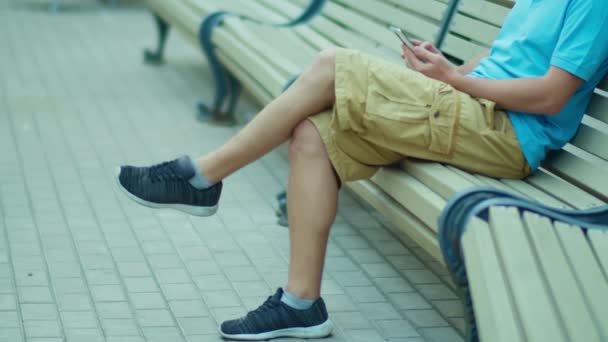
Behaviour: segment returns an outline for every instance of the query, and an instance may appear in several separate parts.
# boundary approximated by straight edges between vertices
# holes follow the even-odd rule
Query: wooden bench
[[[463,294],[468,325],[467,332],[468,341],[531,341],[608,341],[608,327],[605,323],[608,311],[608,206],[587,210],[553,209],[491,188],[470,190],[457,195],[444,211],[440,220],[440,239],[448,265]]]
[[[213,38],[220,60],[254,97],[262,104],[266,104],[281,93],[287,81],[302,71],[322,49],[334,46],[354,48],[382,57],[395,63],[404,64],[399,56],[400,48],[397,40],[387,29],[388,23],[397,23],[411,36],[426,40],[434,40],[439,33],[448,5],[446,1],[432,0],[423,3],[413,0],[406,1],[390,0],[335,0],[327,3],[321,14],[307,25],[290,28],[275,28],[242,21],[237,18],[230,18],[215,31]],[[307,4],[309,0],[291,0],[278,2],[269,0],[259,0],[244,2],[234,0],[222,1],[182,0],[169,3],[162,0],[147,0],[158,19],[161,37],[158,51],[147,54],[158,60],[162,58],[163,39],[167,31],[167,23],[181,32],[198,47],[198,29],[203,17],[219,9],[249,13],[269,21],[280,21],[297,16]],[[379,185],[368,181],[348,185],[392,218],[419,243],[440,261],[440,256],[435,235],[436,225],[430,230],[417,218],[388,197]],[[436,219],[440,209],[438,205],[432,221]],[[399,210],[384,210],[388,208],[398,208]]]
[[[436,163],[406,160],[393,167],[383,168],[370,180],[351,183],[346,185],[392,221],[397,232],[404,232],[432,256],[431,265],[439,266],[444,263],[437,239],[437,219],[449,199],[457,193],[476,186],[489,186],[560,208],[584,209],[604,205],[608,200],[608,181],[601,175],[608,170],[608,100],[608,82],[604,81],[597,91],[583,124],[575,139],[561,151],[552,154],[535,174],[522,181],[494,179],[465,172],[452,166]],[[401,64],[399,43],[385,28],[389,23],[399,25],[412,36],[431,41],[440,32],[444,13],[448,12],[448,2],[439,0],[333,0],[328,2],[321,14],[306,25],[292,28],[275,28],[231,18],[217,29],[213,37],[220,59],[230,71],[261,104],[266,104],[280,94],[286,82],[310,63],[318,51],[331,46],[354,48]],[[267,21],[280,21],[297,16],[308,0],[255,0],[244,2],[236,0],[182,0],[169,3],[163,0],[148,0],[155,13],[184,33],[198,46],[197,32],[202,18],[216,9],[226,9],[253,14]],[[440,48],[455,59],[466,60],[488,48],[514,2],[502,0],[467,0],[462,3],[449,27],[449,32]],[[492,269],[484,268],[480,273],[494,275]],[[500,308],[490,306],[489,310]]]
[[[427,1],[423,4],[417,1],[377,0],[335,0],[328,3],[321,15],[307,25],[293,28],[274,28],[230,18],[213,36],[222,62],[263,105],[280,94],[286,81],[301,71],[321,49],[335,45],[356,48],[401,64],[399,56],[400,48],[391,34],[386,31],[386,24],[401,19],[402,26],[409,34],[422,39],[432,39],[439,29],[447,4],[441,1]],[[588,116],[579,134],[572,144],[546,161],[542,169],[524,181],[498,180],[467,173],[451,166],[407,160],[401,163],[399,168],[384,168],[372,180],[353,183],[348,185],[396,223],[439,261],[441,257],[436,238],[438,216],[448,199],[459,191],[478,185],[488,185],[518,193],[545,203],[562,207],[585,208],[602,205],[608,200],[608,185],[600,176],[605,167],[606,150],[602,148],[603,135],[597,128],[605,118],[602,114],[595,114],[595,118]],[[267,20],[281,20],[298,15],[308,0],[292,0],[276,2],[270,0],[238,1],[181,0],[169,3],[161,0],[147,0],[153,10],[198,45],[196,34],[202,17],[219,8],[255,14]],[[457,58],[469,58],[473,47],[479,52],[488,47],[509,9],[510,1],[501,5],[485,0],[467,0],[460,8],[442,48]],[[604,99],[599,94],[591,107],[603,106]],[[479,32],[492,32],[481,37]]]

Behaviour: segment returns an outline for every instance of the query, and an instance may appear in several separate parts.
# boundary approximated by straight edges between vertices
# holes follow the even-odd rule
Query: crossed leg
[[[247,125],[224,145],[210,154],[199,159],[199,165],[203,173],[211,182],[217,182],[249,163],[259,158],[292,137],[289,149],[290,167],[288,201],[290,230],[290,261],[287,291],[301,298],[315,299],[320,297],[321,280],[328,235],[336,214],[338,190],[338,183],[319,133],[315,127],[307,118],[332,107],[335,100],[334,82],[335,74],[335,53],[332,49],[321,52],[313,63],[288,90],[269,104]]]
[[[236,171],[259,158],[292,137],[289,151],[290,165],[288,202],[290,229],[290,256],[288,282],[285,293],[280,290],[260,307],[248,313],[244,319],[224,322],[220,328],[220,335],[229,338],[260,340],[283,336],[310,338],[327,336],[333,328],[324,303],[320,298],[321,281],[329,231],[336,214],[339,182],[317,127],[308,118],[332,107],[335,102],[335,50],[327,50],[320,53],[315,60],[290,88],[264,108],[256,117],[224,145],[194,162],[188,156],[148,167],[123,166],[118,170],[117,177],[119,184],[129,197],[141,204],[157,208],[176,208],[195,215],[208,216],[215,212],[221,192],[221,181]]]

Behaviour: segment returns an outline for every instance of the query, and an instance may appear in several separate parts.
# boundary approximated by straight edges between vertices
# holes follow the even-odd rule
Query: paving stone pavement
[[[216,332],[218,323],[255,308],[279,286],[284,285],[287,276],[288,230],[277,225],[273,207],[276,193],[284,188],[288,169],[284,156],[276,151],[227,179],[218,215],[208,218],[195,218],[171,211],[156,211],[135,205],[119,192],[112,177],[116,166],[125,163],[144,165],[184,154],[206,153],[234,134],[235,128],[207,126],[194,120],[194,102],[212,97],[210,75],[198,51],[172,31],[166,65],[157,68],[142,64],[142,49],[156,40],[153,22],[145,9],[135,4],[108,7],[91,0],[63,0],[58,14],[47,13],[48,1],[11,0],[0,4],[0,257],[0,341],[100,341],[117,342],[164,341],[221,341]],[[341,193],[339,214],[331,233],[322,292],[336,327],[335,335],[325,341],[461,342],[457,329],[463,329],[462,311],[456,295],[446,284],[446,271],[404,236],[394,235],[383,218],[345,192]],[[240,112],[254,111],[254,107],[245,100]]]

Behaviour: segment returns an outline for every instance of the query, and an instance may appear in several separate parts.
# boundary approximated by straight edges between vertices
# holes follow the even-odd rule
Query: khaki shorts
[[[530,169],[524,157],[507,113],[495,109],[495,103],[487,100],[473,98],[445,83],[437,81],[399,65],[352,50],[338,49],[336,53],[336,75],[335,86],[336,100],[333,111],[324,112],[310,118],[320,133],[331,161],[341,181],[345,182],[369,178],[382,166],[394,163],[406,157],[410,157],[450,164],[468,171],[498,178],[523,178],[530,174]]]

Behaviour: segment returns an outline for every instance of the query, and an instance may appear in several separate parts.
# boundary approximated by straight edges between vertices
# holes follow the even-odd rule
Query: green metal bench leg
[[[449,32],[452,22],[454,18],[457,13],[457,9],[462,1],[460,0],[450,0],[445,13],[443,14],[443,18],[441,24],[440,29],[435,38],[435,46],[440,49],[444,42],[445,38]]]
[[[154,65],[158,65],[163,63],[164,50],[167,38],[169,33],[170,27],[166,21],[156,14],[153,14],[157,28],[158,34],[158,44],[156,50],[145,49],[144,54],[144,59],[145,63]]]
[[[288,227],[287,205],[287,191],[283,191],[276,195],[278,196],[277,197],[278,205],[276,213],[277,215],[278,220],[278,224],[282,226]]]

